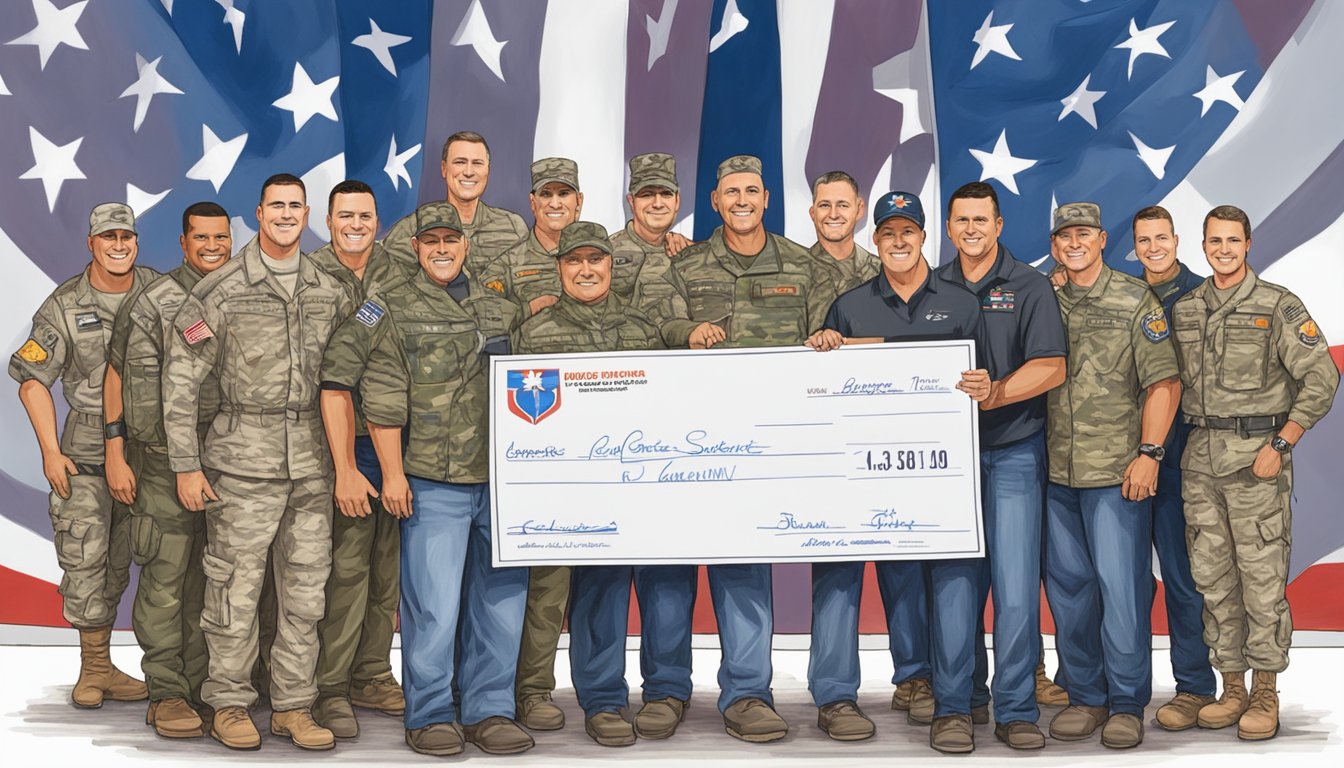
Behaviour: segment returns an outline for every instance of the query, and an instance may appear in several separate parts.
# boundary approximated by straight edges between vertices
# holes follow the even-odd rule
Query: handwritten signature
[[[562,535],[585,534],[613,534],[618,533],[618,523],[614,521],[602,524],[579,523],[561,523],[554,519],[547,521],[539,521],[530,519],[518,525],[509,527],[510,535]]]

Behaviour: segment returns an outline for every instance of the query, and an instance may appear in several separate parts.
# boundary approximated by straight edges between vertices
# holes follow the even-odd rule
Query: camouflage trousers
[[[1204,640],[1210,649],[1211,664],[1221,672],[1243,672],[1248,669],[1278,673],[1287,668],[1292,635],[1291,611],[1285,594],[1291,543],[1291,462],[1286,458],[1281,473],[1275,479],[1261,480],[1248,467],[1222,478],[1187,468],[1183,473],[1183,497],[1185,502],[1186,536],[1193,578],[1204,599]]]
[[[253,479],[210,471],[209,478],[220,501],[206,505],[207,543],[202,562],[206,584],[201,622],[209,653],[209,674],[202,688],[202,701],[214,708],[253,706],[258,696],[250,680],[258,652],[258,605],[264,581],[268,552],[271,556],[276,591],[276,631],[271,653],[271,707],[278,712],[311,706],[317,696],[313,677],[318,654],[316,623],[324,616],[324,587],[331,565],[331,479],[324,475],[294,480]]]
[[[99,474],[85,472],[69,477],[69,498],[61,499],[53,490],[49,495],[49,512],[53,527],[56,553],[63,575],[59,591],[63,598],[63,618],[76,628],[89,629],[111,626],[115,621],[118,604],[129,581],[130,560],[130,511],[111,497],[104,478]]]
[[[534,567],[530,568],[528,590],[515,686],[516,698],[519,702],[536,695],[551,693],[556,688],[554,665],[570,592],[571,569],[567,566]]]
[[[205,581],[200,566],[205,544],[205,515],[184,510],[178,502],[175,473],[170,469],[166,454],[149,450],[144,445],[132,443],[127,448],[127,459],[137,479],[136,496],[132,509],[131,534],[132,555],[140,570],[132,618],[136,638],[144,653],[141,662],[152,702],[178,697],[199,703],[200,687],[207,673],[207,653],[200,622]]]

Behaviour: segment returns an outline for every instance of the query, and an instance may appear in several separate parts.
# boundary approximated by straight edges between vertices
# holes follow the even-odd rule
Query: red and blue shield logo
[[[561,378],[559,369],[507,370],[507,400],[509,411],[532,424],[536,424],[557,411],[561,405]]]

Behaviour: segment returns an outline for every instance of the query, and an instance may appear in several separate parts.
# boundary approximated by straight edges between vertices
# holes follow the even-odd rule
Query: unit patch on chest
[[[370,299],[365,301],[357,311],[356,316],[360,322],[371,328],[375,326],[386,312],[379,304]]]
[[[1150,342],[1156,343],[1170,336],[1170,329],[1164,312],[1158,309],[1144,316],[1142,323],[1144,333]]]
[[[82,331],[97,329],[102,327],[102,322],[97,312],[84,312],[76,315],[75,321],[77,330]]]
[[[1297,328],[1299,341],[1309,347],[1314,347],[1319,343],[1320,339],[1319,329],[1313,320],[1307,319]]]
[[[991,290],[982,298],[981,307],[983,311],[1014,311],[1015,307],[1015,292],[1013,291],[996,288]]]

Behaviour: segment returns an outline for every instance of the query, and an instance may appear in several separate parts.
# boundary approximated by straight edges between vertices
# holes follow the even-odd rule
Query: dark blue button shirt
[[[839,297],[831,306],[823,326],[849,337],[881,337],[888,341],[908,341],[976,339],[980,324],[980,314],[975,296],[962,287],[942,281],[931,268],[925,280],[907,302],[893,290],[884,272]]]
[[[1200,277],[1183,264],[1178,264],[1178,273],[1175,277],[1151,287],[1161,302],[1166,314],[1170,328],[1172,310],[1176,301],[1204,282],[1204,278]],[[1185,424],[1179,408],[1172,428],[1164,445],[1166,452],[1162,465],[1166,470],[1179,471],[1181,458],[1188,436],[1193,429],[1193,425]]]
[[[1027,264],[1019,262],[1000,241],[995,261],[976,293],[982,321],[977,347],[992,380],[1002,380],[1031,359],[1067,356],[1067,340],[1053,288],[1046,277]],[[1044,394],[1034,398],[980,413],[981,449],[998,448],[1032,436],[1044,429],[1046,398]],[[968,286],[958,257],[937,269],[940,279],[959,286]]]

